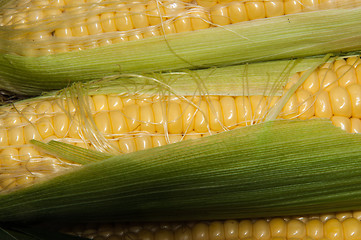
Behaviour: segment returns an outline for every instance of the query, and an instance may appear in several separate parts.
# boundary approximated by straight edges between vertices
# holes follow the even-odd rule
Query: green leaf
[[[47,144],[36,140],[31,140],[30,143],[41,148],[54,155],[63,159],[75,162],[83,165],[88,164],[92,162],[99,161],[109,158],[114,155],[99,152],[91,150],[87,150],[83,148],[76,146],[56,141],[53,140],[48,143]]]
[[[357,134],[349,134],[334,126],[328,121],[316,119],[304,121],[278,120],[241,128],[195,140],[186,141],[114,157],[89,164],[68,173],[17,191],[0,195],[0,221],[57,220],[74,221],[98,220],[144,221],[169,220],[223,219],[309,214],[361,209],[361,136]]]
[[[87,240],[84,238],[61,233],[56,231],[47,229],[48,228],[43,228],[36,226],[17,225],[13,223],[11,224],[0,224],[0,239],[3,240]]]

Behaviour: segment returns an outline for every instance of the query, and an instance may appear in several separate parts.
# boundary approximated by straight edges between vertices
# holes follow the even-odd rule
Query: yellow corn
[[[33,44],[15,53],[26,56],[31,55],[35,56],[93,48],[119,42],[136,40],[165,34],[185,32],[220,26],[258,19],[274,17],[289,14],[348,6],[352,7],[358,4],[352,0],[330,0],[326,1],[300,0],[225,1],[203,0],[193,1],[168,0],[158,1],[154,0],[118,2],[111,1],[73,0],[35,0],[27,2],[15,1],[6,5],[0,12],[0,26],[7,34],[2,37],[10,41],[16,40],[20,43]]]
[[[278,217],[266,219],[254,219],[234,220],[176,223],[149,223],[135,224],[113,223],[95,223],[70,226],[61,230],[68,233],[95,240],[114,240],[127,239],[150,240],[251,240],[355,240],[360,239],[361,233],[361,212],[356,211],[352,212],[345,212],[299,217],[290,217],[284,218]]]
[[[0,185],[2,190],[6,190],[32,182],[44,176],[74,167],[74,164],[44,154],[30,144],[30,140],[34,139],[42,141],[57,140],[78,146],[106,152],[127,153],[209,135],[236,128],[263,122],[271,108],[279,103],[280,96],[204,96],[120,95],[115,94],[105,95],[99,94],[75,98],[56,97],[49,99],[15,104],[15,105],[0,108]],[[312,73],[287,101],[278,117],[284,119],[297,119],[328,118],[335,125],[350,133],[361,133],[361,66],[359,57],[353,57],[330,64],[325,64]],[[305,73],[301,72],[294,75],[284,87],[284,93]]]

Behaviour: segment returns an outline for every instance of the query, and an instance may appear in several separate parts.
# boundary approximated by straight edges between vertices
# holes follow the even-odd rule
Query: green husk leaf
[[[282,60],[222,67],[214,67],[206,69],[196,70],[188,70],[168,73],[132,74],[126,74],[114,75],[99,81],[93,81],[88,84],[79,84],[79,88],[85,90],[87,95],[100,94],[161,94],[161,93],[181,96],[206,95],[248,96],[252,95],[281,96],[283,93],[283,88],[294,73],[306,70],[319,65],[325,62],[326,57],[314,58],[303,58],[292,60]],[[60,92],[68,95],[69,88]]]
[[[92,162],[99,161],[109,158],[113,155],[92,150],[85,149],[80,147],[60,142],[52,140],[48,144],[35,140],[31,140],[30,143],[45,150],[50,153],[60,158],[84,165]]]
[[[28,226],[9,224],[1,224],[0,227],[0,239],[5,240],[61,240],[85,240],[87,239],[81,237],[73,236],[66,234],[60,233],[56,231],[42,228],[37,226]]]
[[[0,83],[3,89],[25,95],[35,95],[45,91],[63,88],[76,81],[88,81],[94,79],[100,79],[110,75],[122,73],[144,73],[184,69],[189,68],[203,68],[269,60],[286,59],[332,53],[339,55],[361,50],[361,27],[359,23],[361,19],[361,7],[350,9],[336,9],[302,13],[246,22],[220,27],[185,33],[170,35],[130,42],[119,43],[94,49],[39,57],[26,57],[3,53],[0,57]]]
[[[0,221],[50,220],[55,221],[117,220],[126,221],[185,220],[206,219],[224,219],[307,214],[361,209],[361,136],[357,134],[348,134],[325,120],[315,119],[306,121],[294,120],[279,120],[237,129],[195,140],[186,141],[114,157],[89,164],[65,174],[20,190],[0,196]]]
[[[224,67],[214,67],[206,69],[194,70],[186,70],[167,73],[127,74],[115,74],[99,80],[94,80],[87,83],[77,83],[67,88],[57,91],[52,91],[35,98],[27,98],[17,103],[24,103],[39,100],[52,99],[63,96],[70,97],[69,89],[72,89],[77,84],[80,89],[84,89],[88,95],[99,94],[160,94],[161,92],[180,96],[204,95],[208,94],[213,95],[246,96],[253,95],[280,96],[283,94],[283,88],[288,81],[290,76],[297,72],[304,71],[316,65],[324,63],[324,57],[311,57],[291,60],[281,60],[248,64],[237,65]],[[332,57],[333,61],[337,57]]]

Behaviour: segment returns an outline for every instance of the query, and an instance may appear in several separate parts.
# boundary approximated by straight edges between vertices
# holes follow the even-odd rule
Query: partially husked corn
[[[266,219],[253,219],[233,220],[173,223],[145,223],[135,224],[115,223],[83,224],[66,227],[61,231],[95,240],[115,240],[126,239],[149,240],[337,240],[356,240],[360,238],[361,234],[361,223],[360,212],[355,211],[353,212],[343,212],[300,217],[277,217]]]
[[[18,0],[8,4],[0,11],[0,33],[3,28],[4,34],[0,37],[9,42],[10,50],[2,49],[8,51],[27,56],[37,56],[72,51],[77,51],[107,45],[124,41],[129,41],[174,33],[186,32],[237,23],[257,19],[275,17],[290,14],[342,7],[355,7],[359,4],[352,0],[334,0],[322,1],[300,0],[280,0],[224,1],[204,0],[192,1],[170,0],[159,1],[155,0],[118,2],[108,1],[76,0],[42,0],[22,1]]]
[[[74,164],[53,157],[44,153],[30,144],[30,140],[34,139],[42,141],[56,140],[86,148],[94,149],[104,152],[127,153],[164,145],[190,139],[194,139],[232,129],[251,125],[262,122],[273,107],[280,103],[281,96],[254,95],[250,96],[206,96],[184,96],[135,94],[137,95],[99,94],[74,97],[55,97],[51,99],[20,103],[14,105],[1,108],[0,129],[0,183],[1,189],[6,190],[40,179],[44,176],[74,167]],[[357,56],[346,60],[337,61],[333,64],[325,64],[309,75],[303,83],[288,100],[284,105],[278,117],[282,119],[297,119],[326,118],[331,120],[333,124],[350,133],[361,133],[361,61]],[[290,81],[285,85],[284,92],[288,91],[292,86],[305,72],[300,72],[291,77]]]

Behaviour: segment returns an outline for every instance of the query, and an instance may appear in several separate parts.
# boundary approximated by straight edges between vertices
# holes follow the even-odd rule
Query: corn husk
[[[361,50],[360,37],[361,28],[359,23],[361,14],[361,7],[316,11],[251,21],[196,31],[157,37],[143,40],[119,43],[87,50],[37,57],[25,57],[5,52],[0,55],[0,83],[3,89],[20,94],[33,95],[67,86],[73,82],[100,79],[110,75],[122,73],[137,73],[142,74],[173,70],[231,65],[242,63],[291,58],[333,53],[337,55]],[[0,44],[6,48],[12,41],[5,40],[1,37]],[[7,35],[7,28],[2,28],[1,35]]]
[[[41,239],[64,240],[86,240],[90,238],[84,238],[72,235],[61,233],[57,231],[46,229],[43,227],[33,226],[29,226],[21,224],[0,224],[0,236],[2,240],[37,240]]]
[[[332,126],[329,121],[321,120],[298,121],[279,120],[234,130],[199,139],[181,142],[161,147],[108,158],[108,159],[85,165],[81,168],[39,184],[0,196],[0,221],[58,220],[63,221],[109,220],[136,221],[189,220],[204,219],[224,219],[307,214],[359,209],[361,197],[360,180],[361,139],[359,135],[348,134]],[[68,151],[59,147],[58,152]]]

